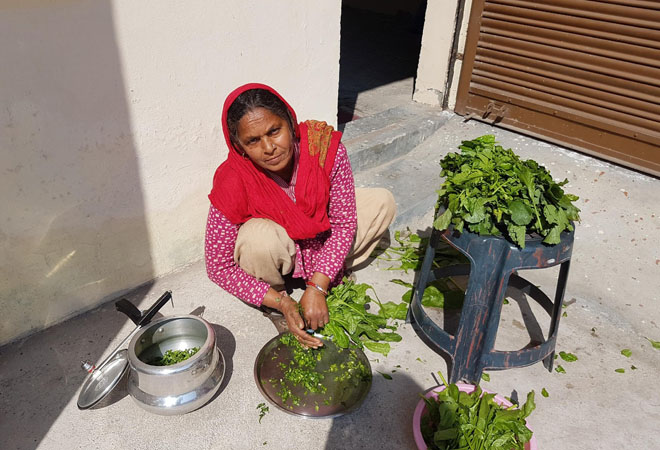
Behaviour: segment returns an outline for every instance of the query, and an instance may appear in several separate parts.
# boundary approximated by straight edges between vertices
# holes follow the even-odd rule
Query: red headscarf
[[[324,122],[308,121],[296,125],[296,116],[292,107],[271,87],[256,83],[251,83],[240,87],[229,94],[223,106],[222,121],[224,136],[229,148],[227,160],[219,166],[214,175],[213,186],[209,198],[214,207],[235,224],[241,224],[252,218],[264,218],[272,220],[285,228],[289,236],[294,240],[311,238],[330,228],[327,212],[330,185],[329,178],[341,136],[340,132],[335,131]],[[296,204],[291,200],[282,189],[262,169],[254,165],[251,160],[242,156],[240,149],[236,148],[231,141],[227,123],[227,111],[237,97],[244,92],[252,89],[263,89],[272,93],[282,100],[291,114],[295,128],[294,133],[296,138],[300,140],[300,153],[295,191]]]

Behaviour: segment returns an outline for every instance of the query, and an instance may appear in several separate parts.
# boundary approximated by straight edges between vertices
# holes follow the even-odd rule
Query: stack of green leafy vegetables
[[[481,235],[504,235],[523,249],[525,245],[525,235],[535,233],[543,237],[546,244],[559,244],[561,231],[573,231],[572,221],[579,221],[579,210],[572,202],[578,200],[577,196],[565,193],[562,188],[569,180],[556,183],[546,169],[533,160],[522,160],[510,149],[505,149],[496,143],[494,135],[486,135],[470,141],[463,141],[459,148],[462,153],[450,153],[441,160],[441,176],[446,178],[439,191],[438,204],[446,209],[435,221],[433,226],[440,231],[452,227],[460,233],[464,228]]]
[[[430,450],[524,450],[524,445],[532,438],[532,432],[526,425],[526,419],[535,408],[534,391],[530,392],[524,405],[520,408],[505,408],[494,401],[495,394],[483,393],[479,386],[471,393],[461,392],[455,384],[449,384],[436,398],[425,398],[427,414],[421,418],[421,433]]]
[[[403,338],[395,331],[397,326],[389,323],[389,319],[405,320],[408,308],[408,303],[381,302],[376,298],[375,302],[380,308],[378,314],[369,313],[366,308],[367,303],[374,301],[367,293],[370,288],[373,292],[373,287],[367,284],[357,284],[345,277],[343,283],[333,288],[326,299],[329,312],[329,322],[319,331],[322,335],[332,337],[335,344],[341,348],[348,348],[351,342],[360,348],[366,348],[370,350],[387,356],[391,348],[389,342],[398,342]]]

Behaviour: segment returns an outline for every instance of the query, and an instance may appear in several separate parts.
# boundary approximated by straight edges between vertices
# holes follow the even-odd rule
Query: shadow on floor
[[[392,380],[386,379],[377,372],[374,372],[371,390],[365,401],[358,410],[346,415],[333,419],[332,426],[328,433],[325,446],[325,450],[350,449],[356,449],[360,448],[369,449],[406,449],[415,448],[412,429],[412,419],[414,410],[420,398],[419,395],[424,389],[405,373],[398,370],[391,374]],[[401,416],[409,417],[408,421],[400,421]]]

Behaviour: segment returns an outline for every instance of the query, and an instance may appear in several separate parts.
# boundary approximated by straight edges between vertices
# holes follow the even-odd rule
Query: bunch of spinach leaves
[[[372,286],[364,283],[358,284],[344,277],[343,283],[333,288],[326,299],[329,312],[330,321],[320,331],[321,335],[333,337],[335,344],[342,348],[348,348],[351,342],[361,348],[365,347],[370,350],[387,356],[391,348],[389,342],[397,342],[402,339],[400,335],[394,331],[397,327],[388,323],[390,319],[405,320],[408,307],[407,303],[381,302],[376,298],[375,302],[380,308],[378,314],[369,313],[366,308],[367,303],[374,301],[366,292],[370,289],[375,293]]]
[[[429,448],[433,450],[454,450],[458,449],[481,450],[524,450],[524,444],[532,438],[532,431],[527,428],[525,420],[535,408],[534,391],[530,392],[524,405],[520,408],[505,408],[494,401],[495,394],[483,393],[479,386],[471,393],[461,392],[456,384],[444,384],[448,387],[439,393],[437,399],[425,398],[427,414],[422,417],[421,424],[422,435]]]
[[[533,160],[522,160],[510,149],[505,149],[497,144],[493,135],[486,135],[470,141],[463,141],[459,148],[462,153],[450,153],[441,160],[441,176],[446,178],[439,191],[438,205],[446,208],[433,223],[436,229],[445,231],[451,224],[457,232],[462,232],[465,227],[470,231],[482,235],[504,235],[520,247],[525,248],[525,234],[539,233],[547,244],[559,244],[561,231],[573,231],[572,221],[579,221],[579,210],[572,202],[578,200],[577,196],[565,193],[562,188],[569,180],[556,183],[546,169]]]

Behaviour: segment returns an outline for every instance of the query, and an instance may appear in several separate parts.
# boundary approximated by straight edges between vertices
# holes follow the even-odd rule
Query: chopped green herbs
[[[548,391],[544,388],[542,388],[541,393],[542,396],[546,398],[550,397],[549,396],[549,395]]]
[[[559,354],[561,358],[562,359],[567,362],[573,362],[578,360],[577,356],[571,353],[563,352],[565,351],[560,351]]]
[[[556,372],[565,374],[566,372],[564,368],[560,365],[557,365],[555,368],[555,370]]]
[[[261,423],[262,418],[268,413],[269,409],[269,408],[265,403],[262,403],[258,404],[256,409],[260,410],[259,411],[259,423]]]
[[[524,405],[520,408],[507,408],[498,404],[494,400],[495,394],[484,393],[478,385],[473,393],[461,392],[456,384],[448,384],[447,388],[437,394],[437,398],[424,398],[426,405],[426,414],[422,416],[421,423],[422,436],[430,449],[448,450],[457,449],[507,450],[514,449],[522,450],[532,436],[532,432],[526,425],[526,419],[535,408],[534,391],[530,392]]]
[[[579,209],[571,203],[579,197],[564,193],[563,187],[568,179],[556,184],[547,169],[532,160],[523,161],[510,149],[505,149],[496,143],[494,135],[486,135],[470,141],[463,141],[459,147],[461,153],[450,153],[441,160],[441,176],[446,178],[439,191],[438,205],[445,208],[433,223],[437,230],[444,230],[451,226],[460,233],[464,228],[481,235],[504,235],[523,249],[526,234],[537,233],[543,237],[546,244],[556,244],[560,242],[561,231],[573,231],[572,221],[579,221]]]
[[[651,344],[655,349],[660,349],[660,341],[655,341],[646,337],[646,338]]]
[[[621,368],[617,368],[619,369],[615,369],[615,372],[620,373],[625,373],[625,369]]]
[[[632,351],[629,349],[622,349],[621,352],[622,355],[626,357],[630,357],[632,355]]]
[[[158,357],[148,362],[149,365],[162,366],[166,366],[176,364],[180,362],[184,361],[188,359],[199,351],[199,347],[195,347],[184,350],[167,350],[162,357]]]
[[[326,347],[321,347],[317,349],[306,348],[301,345],[292,333],[285,333],[280,338],[280,343],[289,348],[292,358],[287,364],[280,362],[279,367],[282,372],[281,378],[272,378],[268,381],[275,387],[279,387],[277,394],[281,399],[283,404],[290,403],[289,407],[301,405],[302,398],[293,393],[292,388],[299,387],[305,395],[310,394],[325,394],[327,389],[323,382],[327,377],[331,377],[335,383],[358,383],[371,375],[366,366],[360,361],[354,348],[348,350],[348,356],[347,360],[338,364],[332,364],[323,372],[317,369],[317,365],[322,359]],[[328,406],[332,400],[331,396],[323,400]]]

